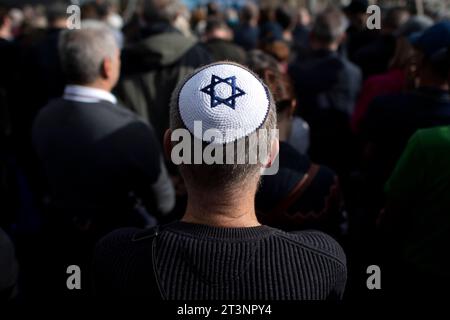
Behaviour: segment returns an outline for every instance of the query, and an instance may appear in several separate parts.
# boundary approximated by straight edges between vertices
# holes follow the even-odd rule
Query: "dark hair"
[[[149,24],[157,23],[162,22],[171,23],[175,19],[180,7],[180,0],[141,0],[142,12],[144,20]]]
[[[229,28],[225,21],[222,19],[218,17],[211,17],[207,19],[206,27],[205,28],[205,32],[208,33],[212,32],[216,30],[221,30],[223,29],[228,30]]]
[[[55,22],[60,19],[64,19],[67,18],[67,5],[63,2],[60,1],[55,3],[50,4],[47,8],[46,14],[49,25]]]
[[[217,2],[213,1],[207,4],[207,15],[210,16],[217,17],[221,15],[220,8],[219,4]]]
[[[443,80],[448,78],[450,70],[450,48],[440,49],[437,53],[434,54],[430,57],[426,58],[426,60],[429,64],[434,74]]]
[[[259,13],[258,7],[254,6],[256,5],[252,3],[248,3],[241,8],[240,12],[240,16],[241,22],[247,23],[254,19],[255,19],[258,17]]]
[[[398,29],[404,24],[408,21],[409,15],[409,11],[407,8],[403,7],[393,7],[389,9],[388,9],[384,18],[384,22],[383,24],[384,28],[390,28],[396,30]]]
[[[106,2],[97,3],[96,7],[97,15],[102,19],[106,18],[108,16],[112,6],[110,2],[108,1],[104,1]]]
[[[294,11],[289,6],[283,5],[278,7],[277,8],[275,13],[276,19],[276,20],[281,27],[285,30],[289,29],[293,24],[294,18],[293,13]]]
[[[328,44],[336,41],[346,32],[347,22],[345,17],[343,13],[339,9],[333,8],[329,8],[317,16],[313,27],[311,32],[317,40]]]

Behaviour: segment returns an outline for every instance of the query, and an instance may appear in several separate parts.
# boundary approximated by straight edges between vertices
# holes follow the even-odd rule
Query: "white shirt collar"
[[[117,98],[111,93],[104,90],[83,86],[75,85],[67,85],[65,89],[63,98],[67,100],[79,102],[90,103],[97,103],[101,101],[107,101],[113,104],[117,104]]]

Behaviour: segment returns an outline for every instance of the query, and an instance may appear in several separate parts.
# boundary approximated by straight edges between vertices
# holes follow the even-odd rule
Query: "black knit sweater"
[[[143,236],[141,240],[136,241],[136,235],[143,231],[132,229],[123,229],[113,232],[98,243],[95,254],[94,275],[97,293],[101,296],[153,296],[158,299],[160,295],[154,276],[152,258],[152,245],[155,245],[156,271],[164,298],[172,300],[307,300],[338,299],[342,297],[346,281],[346,267],[345,256],[341,247],[330,236],[317,232],[306,232],[288,233],[265,226],[246,228],[222,228],[179,222],[167,225],[157,238]]]

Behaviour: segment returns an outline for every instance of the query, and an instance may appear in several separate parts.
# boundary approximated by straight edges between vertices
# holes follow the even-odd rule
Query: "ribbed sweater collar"
[[[225,239],[240,240],[252,240],[264,238],[276,232],[276,229],[266,226],[235,228],[216,227],[200,224],[196,224],[179,221],[167,225],[165,229],[171,231],[178,233],[183,233],[201,239],[220,239],[227,240]]]

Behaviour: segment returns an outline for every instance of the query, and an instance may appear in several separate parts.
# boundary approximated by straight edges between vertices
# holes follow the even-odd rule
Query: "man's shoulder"
[[[133,256],[135,254],[139,244],[144,242],[136,241],[138,235],[144,232],[154,232],[151,230],[144,230],[136,228],[122,228],[111,232],[98,241],[96,245],[95,252],[96,263],[97,262],[108,264],[112,259],[119,260]],[[144,239],[141,236],[140,240]]]
[[[441,148],[439,147],[448,148],[450,145],[450,126],[443,126],[439,127],[436,127],[424,129],[421,129],[416,132],[410,140],[420,143],[420,147],[423,149],[426,149],[432,152],[436,150],[436,148]]]
[[[67,101],[61,98],[56,98],[51,100],[45,105],[45,106],[41,108],[36,116],[34,121],[35,125],[49,118],[53,118],[59,114],[65,113],[65,110],[68,106]]]
[[[276,233],[278,237],[293,244],[297,248],[299,252],[303,252],[307,251],[314,255],[321,256],[329,260],[332,260],[337,263],[344,266],[346,265],[346,257],[343,249],[336,240],[335,240],[330,236],[322,232],[310,230],[312,231],[284,232],[281,231]]]
[[[123,105],[121,104],[114,104],[110,102],[105,101],[101,101],[92,106],[98,108],[89,108],[90,111],[98,116],[100,116],[102,121],[109,121],[115,127],[122,128],[132,126],[135,128],[140,128],[146,130],[148,130],[150,126],[147,122],[138,115]]]
[[[116,105],[106,101],[101,101],[94,103],[88,103],[72,101],[61,98],[53,99],[43,108],[39,112],[35,120],[35,125],[50,122],[56,125],[59,123],[54,119],[59,117],[66,119],[76,114],[83,113],[83,118],[90,117],[94,119],[98,119],[103,124],[108,123],[115,128],[120,127],[125,127],[131,125],[147,130],[150,125],[137,115],[123,106],[118,104]]]
[[[114,113],[117,117],[121,117],[128,120],[132,122],[145,122],[144,120],[135,113],[125,106],[125,105],[118,103],[117,105],[109,104],[108,105],[109,112]]]

